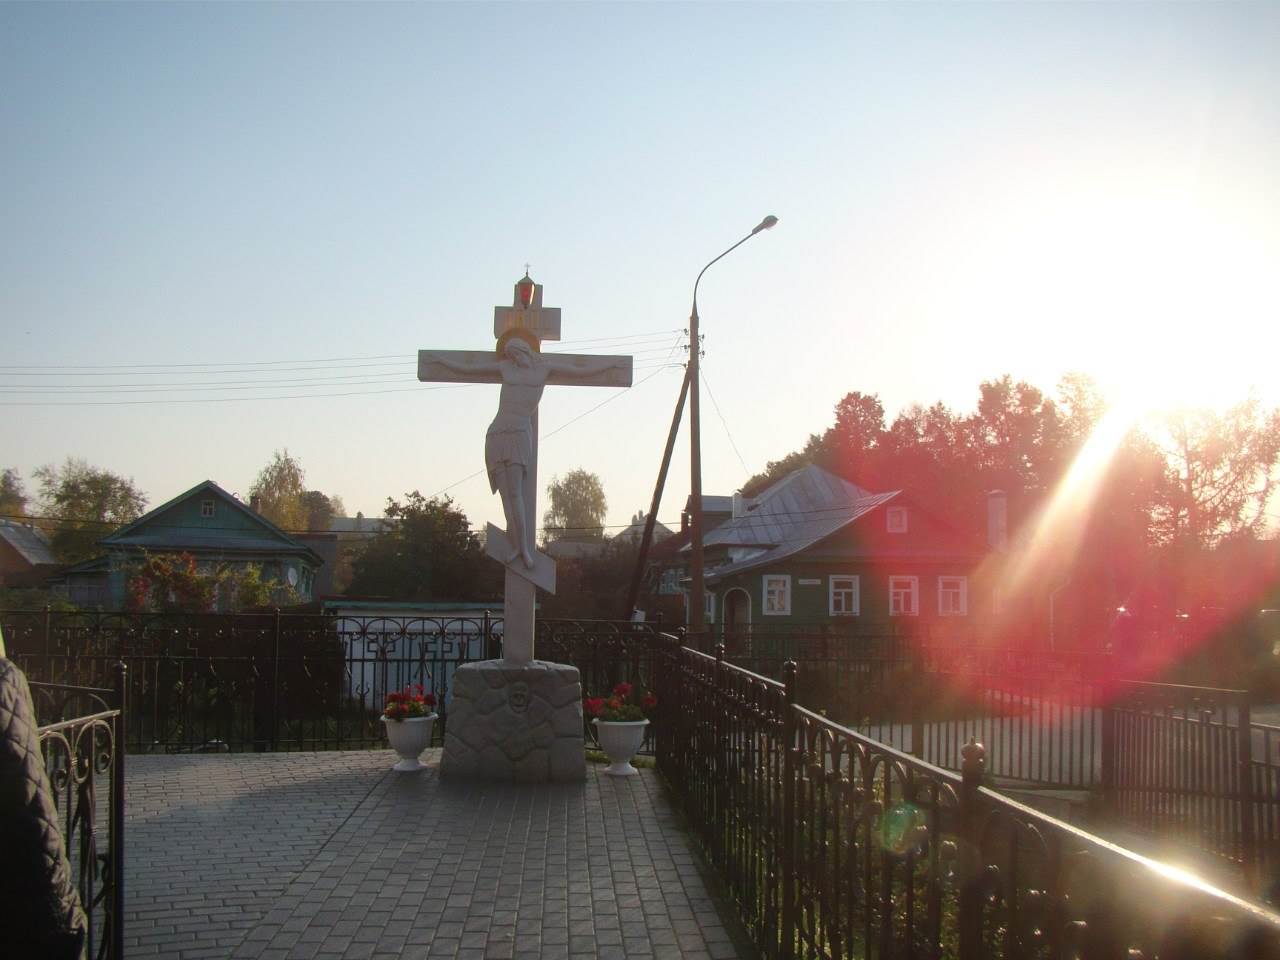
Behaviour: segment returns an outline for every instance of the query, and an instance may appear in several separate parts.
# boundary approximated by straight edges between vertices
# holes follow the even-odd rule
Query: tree
[[[304,498],[306,492],[304,472],[298,460],[290,455],[287,449],[273,453],[272,460],[259,474],[249,491],[251,499],[257,497],[257,510],[264,517],[283,529],[295,531],[306,528],[308,510]]]
[[[840,473],[851,478],[860,478],[862,483],[871,485],[877,467],[876,458],[884,438],[884,409],[877,395],[867,395],[855,391],[846,395],[835,407],[835,423],[824,435],[822,443],[827,459]]]
[[[603,539],[607,502],[601,482],[597,475],[583,469],[575,469],[566,474],[562,480],[554,476],[546,489],[551,507],[544,513],[544,540],[549,541],[560,539],[581,541],[585,540],[598,541]]]
[[[28,500],[21,477],[15,468],[6,468],[0,475],[0,517],[22,517],[26,515],[26,507]]]
[[[549,618],[592,619],[617,619],[625,605],[639,549],[639,539],[615,538],[604,544],[600,554],[589,557],[570,557],[557,560],[557,593],[542,598],[542,616]]]
[[[320,491],[306,489],[305,473],[298,459],[291,456],[287,449],[275,452],[271,461],[259,474],[249,491],[251,498],[256,497],[258,513],[286,531],[327,531],[333,517],[342,515],[345,509],[338,495],[329,496]]]
[[[399,600],[434,600],[469,601],[489,599],[500,595],[500,567],[486,562],[479,540],[471,530],[466,514],[454,507],[451,498],[425,498],[418,490],[407,494],[403,503],[389,497],[385,515],[388,521],[353,562],[353,577],[348,592],[357,595],[390,597]]]
[[[34,471],[41,488],[42,510],[56,519],[51,541],[52,550],[62,563],[74,563],[95,555],[97,541],[117,527],[141,517],[147,500],[131,479],[126,479],[109,471],[94,468],[82,459],[68,458],[62,466],[46,465]]]
[[[1158,542],[1181,545],[1183,549],[1210,548],[1226,537],[1257,537],[1265,528],[1266,508],[1275,489],[1277,465],[1280,460],[1280,410],[1263,411],[1254,397],[1221,413],[1208,410],[1180,411],[1164,418],[1159,444],[1169,468],[1155,511],[1153,531]]]
[[[329,496],[317,490],[306,490],[303,495],[302,500],[306,513],[306,529],[312,531],[327,531],[334,516],[342,516],[345,511],[342,501],[337,495]]]
[[[1005,490],[1012,508],[1026,514],[1053,489],[1070,459],[1065,455],[1069,437],[1054,402],[1033,386],[1006,376],[980,384],[977,411],[960,417],[943,404],[907,407],[885,428],[884,409],[877,395],[852,391],[834,406],[834,423],[821,435],[811,435],[803,449],[769,464],[764,472],[750,479],[742,492],[752,497],[797,468],[813,463],[875,492],[905,488],[928,500],[937,510],[974,533],[983,528],[984,493],[992,489]],[[1077,393],[1083,397],[1084,385],[1077,385]],[[1090,412],[1082,407],[1079,420]]]

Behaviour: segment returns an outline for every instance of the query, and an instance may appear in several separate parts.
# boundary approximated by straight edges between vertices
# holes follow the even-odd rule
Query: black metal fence
[[[1087,810],[1125,829],[1209,855],[1240,871],[1250,888],[1273,900],[1280,899],[1280,730],[1252,723],[1247,691],[1122,680],[1123,662],[1100,651],[1051,652],[1023,646],[993,648],[966,636],[861,629],[856,633],[791,629],[756,631],[725,648],[725,660],[778,681],[784,662],[794,662],[806,704],[826,718],[931,764],[960,771],[963,748],[971,735],[987,746],[986,773],[1005,786],[1045,787],[1090,793]]]
[[[1104,710],[1106,757],[1103,789],[1109,811],[1125,824],[1165,838],[1173,838],[1239,866],[1254,889],[1260,888],[1260,878],[1280,864],[1272,818],[1276,803],[1275,784],[1265,749],[1255,762],[1249,698],[1247,691],[1169,684],[1128,682],[1117,685]],[[1274,838],[1259,844],[1259,835]]]
[[[113,688],[75,687],[34,682],[30,684],[39,725],[38,738],[57,807],[65,848],[88,925],[86,956],[98,960],[124,960],[124,720],[126,716],[124,668],[118,664]]]
[[[969,632],[878,630],[863,625],[855,632],[753,629],[751,636],[736,635],[724,650],[727,661],[778,680],[784,662],[796,662],[799,684],[810,707],[828,718],[934,764],[959,770],[963,745],[972,734],[992,748],[988,772],[995,777],[1037,786],[1084,790],[1101,786],[1103,709],[1115,661],[1099,651],[1048,651],[1028,644],[986,645]]]
[[[964,745],[962,775],[949,772],[834,722],[796,703],[797,669],[788,663],[781,683],[684,646],[673,637],[660,648],[658,765],[675,790],[710,860],[722,871],[739,915],[765,957],[1078,958],[1085,960],[1280,957],[1280,917],[1010,800],[983,786],[988,752],[974,740]]]
[[[1255,841],[1258,853],[1258,882],[1261,893],[1268,902],[1280,904],[1280,727],[1258,723],[1250,723],[1249,793],[1255,813]]]
[[[0,612],[0,624],[12,659],[34,680],[86,686],[110,685],[116,662],[128,664],[129,702],[126,742],[130,751],[191,752],[358,749],[382,746],[384,739],[379,719],[387,693],[418,683],[437,697],[440,722],[435,725],[436,742],[441,742],[447,722],[454,673],[464,662],[501,657],[503,624],[500,618],[366,617],[282,614],[186,615],[46,612]],[[602,692],[625,678],[648,686],[653,625],[624,622],[538,620],[535,655],[579,666],[585,693]]]

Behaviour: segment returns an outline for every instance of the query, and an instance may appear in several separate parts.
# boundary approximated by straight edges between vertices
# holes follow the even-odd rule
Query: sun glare
[[[988,229],[1000,232],[997,275],[972,258],[963,267],[977,286],[971,290],[989,318],[993,306],[1008,319],[1011,342],[1025,343],[1027,304],[1034,304],[1039,358],[1047,368],[1088,372],[1116,404],[1149,414],[1175,407],[1225,407],[1243,400],[1252,388],[1266,403],[1280,402],[1280,391],[1268,366],[1274,361],[1280,293],[1274,283],[1273,262],[1280,238],[1274,225],[1262,220],[1243,199],[1220,186],[1207,187],[1153,174],[1149,184],[1126,182],[1112,189],[1077,183],[1051,195],[1039,192],[1016,209],[1005,208]],[[991,257],[991,247],[977,243],[972,257]]]
[[[1139,411],[1133,406],[1115,406],[1102,416],[1036,522],[1033,533],[1025,545],[1010,554],[1003,575],[1009,598],[1015,598],[1045,576],[1057,564],[1075,555],[1099,489],[1117,450],[1134,424]]]

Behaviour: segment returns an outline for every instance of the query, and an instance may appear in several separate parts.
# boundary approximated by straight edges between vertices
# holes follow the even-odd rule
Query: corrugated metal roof
[[[48,540],[43,531],[33,526],[12,520],[0,520],[0,536],[31,565],[52,565],[58,562],[52,551]]]
[[[788,475],[753,499],[747,500],[745,515],[727,520],[706,535],[704,546],[763,547],[765,552],[739,562],[708,570],[708,579],[716,579],[753,567],[782,560],[806,549],[898,495],[899,491],[871,493],[814,465],[809,465]]]
[[[703,494],[702,499],[702,508],[704,513],[731,513],[733,497],[724,495],[711,495]],[[688,512],[692,506],[692,496],[687,496],[684,511]]]
[[[643,537],[646,521],[636,521],[617,533],[612,539],[620,541],[632,540],[638,543]],[[675,535],[674,531],[667,527],[659,521],[655,521],[652,539],[653,543],[661,542]]]
[[[321,559],[313,550],[295,540],[272,522],[251,509],[211,480],[206,480],[100,540],[98,544],[108,547],[142,548],[153,550],[178,550],[196,548],[211,548],[229,551],[242,550],[253,552],[268,550],[288,554],[303,554],[318,564]],[[185,500],[209,492],[260,527],[260,534],[245,536],[240,530],[212,530],[207,527],[194,527],[184,523],[171,523],[166,516],[169,510]]]
[[[176,526],[152,527],[146,540],[134,540],[122,542],[126,546],[139,546],[151,551],[180,552],[187,550],[216,550],[228,553],[247,552],[262,552],[286,555],[304,556],[316,553],[312,548],[291,538],[288,542],[266,537],[241,537],[229,538],[223,534],[193,527]]]

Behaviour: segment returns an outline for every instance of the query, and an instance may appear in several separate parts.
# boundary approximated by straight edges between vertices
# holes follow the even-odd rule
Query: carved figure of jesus
[[[485,461],[491,489],[501,497],[510,542],[514,545],[507,564],[522,563],[528,570],[534,567],[533,544],[536,521],[532,504],[525,501],[525,478],[532,462],[535,442],[533,420],[545,386],[557,373],[581,376],[594,376],[613,369],[630,370],[630,358],[611,356],[596,357],[543,355],[535,349],[536,339],[522,330],[510,330],[500,339],[494,359],[485,359],[483,354],[433,354],[434,361],[463,376],[497,375],[501,382],[498,410],[485,435]]]

